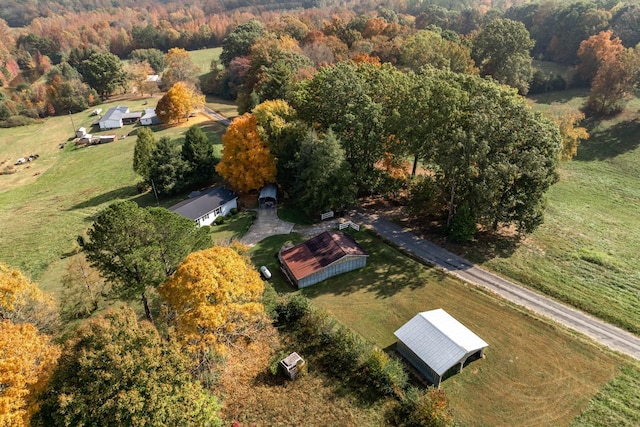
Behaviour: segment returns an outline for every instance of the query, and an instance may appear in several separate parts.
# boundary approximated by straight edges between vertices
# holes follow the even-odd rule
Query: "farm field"
[[[634,99],[620,116],[610,120],[585,122],[591,136],[579,146],[577,158],[561,165],[559,182],[552,187],[547,195],[548,207],[543,225],[519,244],[513,245],[498,242],[499,247],[487,248],[484,252],[473,246],[461,250],[464,255],[483,266],[568,303],[637,334],[640,334],[640,223],[640,175],[637,168],[640,163],[640,141],[637,136],[640,129],[640,100]],[[587,100],[585,91],[572,91],[566,99],[558,99],[564,93],[536,97],[534,107],[544,110],[577,110]]]
[[[485,359],[472,363],[459,374],[443,382],[457,420],[463,425],[517,425],[521,426],[568,425],[587,407],[593,396],[621,373],[619,367],[623,360],[604,351],[560,328],[537,318],[440,272],[413,261],[367,232],[359,232],[355,237],[370,255],[367,268],[342,275],[303,290],[303,294],[328,311],[339,320],[382,348],[392,349],[395,342],[394,331],[418,312],[442,307],[489,343]],[[627,423],[640,415],[640,405],[629,409]],[[638,375],[638,366],[631,365],[626,369]],[[633,393],[633,389],[626,388],[626,393]],[[604,389],[605,396],[612,390]]]
[[[0,129],[0,160],[13,164],[17,158],[37,152],[40,156],[36,161],[18,167],[18,173],[0,176],[0,260],[18,268],[40,283],[43,289],[57,293],[67,257],[77,250],[76,237],[90,227],[93,215],[117,199],[132,199],[144,206],[156,203],[151,193],[138,194],[136,185],[140,179],[131,169],[136,127],[131,125],[115,130],[96,132],[94,134],[116,133],[118,140],[111,143],[77,149],[70,141],[74,127],[86,126],[88,130],[95,117],[89,116],[90,110],[75,115],[49,118],[41,124],[9,129]],[[161,126],[153,127],[156,138],[167,136],[179,141],[190,125],[199,124],[218,148],[224,127],[202,115],[198,115],[181,125],[169,128]],[[153,98],[116,99],[99,107],[104,110],[118,104],[129,106],[133,112],[155,103]],[[178,200],[163,200],[162,205],[169,206]],[[126,139],[119,139],[123,134],[130,134]],[[68,143],[63,150],[58,147],[63,143]]]

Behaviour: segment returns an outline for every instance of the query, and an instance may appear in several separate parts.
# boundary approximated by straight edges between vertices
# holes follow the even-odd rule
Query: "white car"
[[[268,280],[272,277],[271,273],[270,272],[266,266],[261,266],[260,268],[260,272],[265,279]]]

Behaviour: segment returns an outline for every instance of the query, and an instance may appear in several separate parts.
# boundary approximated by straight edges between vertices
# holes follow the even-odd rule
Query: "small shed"
[[[298,374],[300,370],[306,363],[296,352],[293,352],[284,359],[280,361],[280,365],[283,369],[289,378],[293,380]]]
[[[489,345],[474,333],[442,309],[437,309],[419,313],[393,333],[398,338],[396,349],[419,372],[433,384],[438,387],[443,380],[461,371],[465,365],[484,356],[484,349]]]
[[[197,196],[189,198],[169,208],[170,211],[177,213],[196,222],[198,226],[211,225],[218,216],[225,216],[229,214],[233,208],[237,208],[237,195],[231,191],[222,187],[214,187],[201,192]]]
[[[350,235],[335,231],[326,231],[298,245],[281,250],[278,256],[284,274],[291,282],[299,288],[310,286],[334,276],[366,266],[367,254]]]
[[[85,127],[81,127],[77,129],[76,134],[76,138],[83,138],[87,133],[87,132]]]
[[[260,208],[267,207],[265,208],[273,207],[277,205],[277,188],[276,184],[268,184],[263,187],[260,191],[258,199],[258,203]]]

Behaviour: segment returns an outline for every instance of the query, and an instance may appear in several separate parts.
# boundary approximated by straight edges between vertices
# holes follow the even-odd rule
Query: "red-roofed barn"
[[[282,250],[279,254],[279,259],[285,274],[299,289],[312,285],[336,275],[357,269],[365,266],[368,255],[355,241],[350,235],[334,231],[326,231],[298,245]]]

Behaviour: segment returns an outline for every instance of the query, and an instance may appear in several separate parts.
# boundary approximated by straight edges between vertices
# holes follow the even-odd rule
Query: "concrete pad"
[[[275,235],[290,234],[295,224],[281,220],[277,215],[277,209],[273,208],[260,208],[254,210],[258,213],[251,227],[241,240],[243,244],[250,246],[254,245],[265,238]]]

